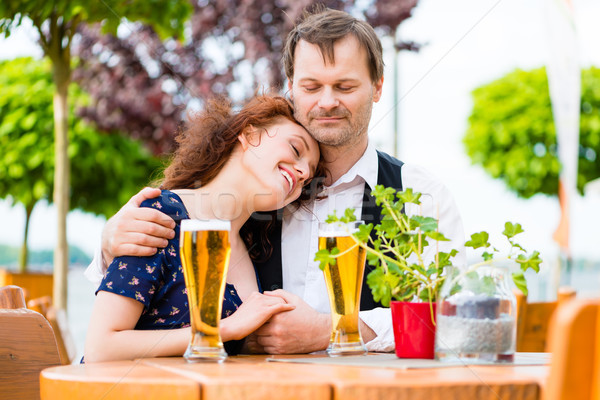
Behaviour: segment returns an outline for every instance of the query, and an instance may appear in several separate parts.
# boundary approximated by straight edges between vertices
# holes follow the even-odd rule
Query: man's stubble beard
[[[310,111],[303,115],[299,110],[295,109],[295,117],[304,127],[315,140],[321,145],[333,147],[344,147],[351,146],[361,141],[361,138],[368,133],[368,126],[371,118],[373,102],[371,96],[370,100],[363,105],[356,113],[356,118],[352,119],[352,115],[348,110],[344,108],[340,111],[334,111],[327,113],[321,113]],[[316,126],[312,124],[317,116],[343,116],[347,123],[340,127],[336,127],[328,128],[320,126]]]

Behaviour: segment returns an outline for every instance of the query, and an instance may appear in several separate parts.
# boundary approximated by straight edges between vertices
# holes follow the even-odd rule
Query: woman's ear
[[[238,137],[238,139],[240,142],[244,151],[246,151],[249,146],[257,147],[260,142],[260,131],[250,124]]]
[[[243,151],[245,151],[247,150],[249,146],[249,142],[245,132],[242,132],[238,137],[238,139],[241,144]]]

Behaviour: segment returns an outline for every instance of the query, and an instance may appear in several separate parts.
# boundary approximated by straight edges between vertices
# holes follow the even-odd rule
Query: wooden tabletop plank
[[[145,359],[140,361],[145,365],[161,369],[192,379],[201,384],[202,400],[242,399],[247,400],[262,400],[274,398],[280,399],[301,400],[309,399],[314,400],[332,400],[332,387],[326,380],[312,381],[292,369],[271,368],[269,364],[264,361],[265,357],[259,357],[255,361],[245,362],[237,362],[233,357],[222,363],[188,363],[182,358],[165,358]]]
[[[40,376],[40,392],[42,400],[82,399],[88,400],[137,399],[144,400],[167,399],[200,400],[200,385],[192,380],[138,362],[124,361],[104,363],[71,365],[45,369]]]

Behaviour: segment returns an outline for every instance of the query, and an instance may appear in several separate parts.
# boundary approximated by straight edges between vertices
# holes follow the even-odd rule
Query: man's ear
[[[378,102],[380,99],[382,95],[383,82],[384,78],[383,75],[378,81],[373,84],[374,88],[374,92],[373,99],[374,102]]]
[[[293,85],[293,81],[288,79],[288,92],[290,100],[294,101],[293,100],[293,91],[292,89]]]

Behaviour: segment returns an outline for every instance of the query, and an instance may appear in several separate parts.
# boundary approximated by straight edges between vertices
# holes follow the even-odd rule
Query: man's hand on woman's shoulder
[[[135,195],[112,217],[107,221],[102,234],[102,253],[105,264],[109,265],[113,258],[124,255],[135,256],[149,256],[155,254],[158,248],[165,247],[170,239],[174,237],[174,230],[175,224],[174,220],[158,210],[140,206],[143,201],[154,198],[160,195],[161,189],[146,187]]]

